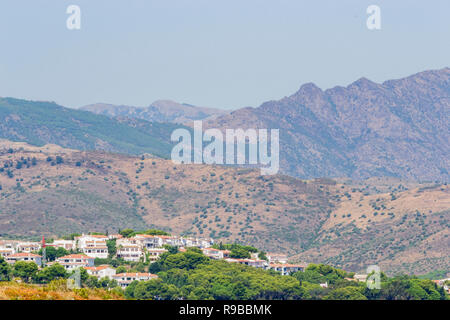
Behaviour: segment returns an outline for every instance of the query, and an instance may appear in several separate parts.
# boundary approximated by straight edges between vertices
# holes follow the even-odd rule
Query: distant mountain
[[[280,128],[280,170],[285,173],[303,178],[318,177],[349,177],[358,179],[376,176],[389,176],[417,180],[429,180],[450,181],[450,121],[450,67],[439,70],[422,72],[403,79],[387,81],[381,84],[362,78],[346,87],[339,86],[323,91],[312,83],[305,84],[294,94],[277,101],[269,101],[256,108],[245,108],[208,122],[208,127],[229,128]]]
[[[105,115],[111,117],[116,117],[120,116],[125,117],[141,119],[153,122],[187,123],[188,123],[194,120],[201,120],[212,119],[218,116],[227,114],[227,111],[213,108],[198,107],[187,104],[182,104],[168,100],[159,100],[154,102],[149,107],[137,107],[121,105],[116,105],[99,103],[85,106],[80,108],[80,110],[84,110],[99,114]]]
[[[40,146],[50,143],[73,149],[84,150],[101,150],[120,153],[135,154],[148,153],[163,157],[169,157],[171,148],[170,133],[181,125],[170,124],[152,123],[142,120],[125,118],[112,119],[106,116],[94,114],[90,112],[65,108],[51,102],[45,102],[29,101],[11,98],[0,98],[0,138],[8,139],[14,141],[21,141]]]

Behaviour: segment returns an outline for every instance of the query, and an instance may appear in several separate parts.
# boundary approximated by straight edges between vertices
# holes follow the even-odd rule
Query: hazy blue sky
[[[346,85],[363,76],[378,82],[409,75],[420,71],[450,66],[450,0],[417,1],[411,0],[382,1],[348,0],[153,0],[28,0],[1,0],[0,8],[0,95],[37,100],[50,100],[66,106],[74,107],[97,102],[145,106],[157,99],[171,99],[196,105],[226,108],[257,106],[263,102],[292,94],[305,82],[314,82],[324,89],[337,85]],[[372,32],[366,28],[366,9],[371,3],[381,6],[382,30]],[[81,30],[71,31],[66,28],[66,9],[71,3],[81,7]]]

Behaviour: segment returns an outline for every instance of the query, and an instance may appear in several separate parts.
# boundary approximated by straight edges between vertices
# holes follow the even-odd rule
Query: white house
[[[112,279],[115,274],[116,274],[116,270],[110,266],[108,265],[99,265],[101,266],[93,267],[85,267],[85,268],[89,275],[94,276],[100,279],[105,277],[111,279]]]
[[[203,248],[202,250],[203,254],[213,259],[224,259],[225,256],[224,253],[225,250],[221,250],[213,248]]]
[[[150,262],[153,262],[159,259],[160,255],[168,251],[167,249],[163,248],[153,248],[151,249],[147,249],[148,258]]]
[[[267,253],[266,256],[270,264],[271,263],[278,263],[282,264],[287,263],[288,259],[287,255],[286,254],[276,253]]]
[[[352,277],[355,279],[360,282],[366,282],[367,276],[369,275],[365,274],[356,274]]]
[[[19,252],[23,252],[28,253],[35,252],[39,251],[41,247],[40,243],[36,242],[21,242],[17,244],[17,251]]]
[[[181,238],[175,236],[157,235],[159,236],[154,236],[158,238],[159,238],[162,243],[162,245],[178,246],[182,246],[183,244]]]
[[[65,267],[66,270],[71,271],[81,267],[85,268],[86,267],[93,267],[95,258],[82,254],[70,254],[72,255],[67,255],[56,259],[56,262]]]
[[[19,261],[33,262],[40,266],[42,265],[42,256],[36,254],[24,252],[20,252],[22,253],[17,253],[9,255],[6,259],[7,263],[13,264]]]
[[[139,234],[134,237],[131,240],[132,243],[135,243],[141,246],[141,248],[148,248],[146,249],[155,248],[159,248],[163,246],[163,242],[162,238],[153,235]]]
[[[99,240],[94,240],[92,241],[85,241],[83,246],[81,250],[83,253],[90,257],[97,258],[102,258],[104,259],[108,257],[108,248],[105,241]]]
[[[69,251],[71,250],[75,250],[76,248],[76,244],[74,240],[70,240],[58,239],[59,240],[54,240],[53,243],[49,244],[47,244],[47,246],[51,246],[59,248],[62,248]]]
[[[97,241],[100,242],[105,242],[108,240],[108,236],[102,235],[84,235],[80,236],[74,238],[76,242],[77,246],[77,248],[82,249],[85,247],[87,242]]]
[[[228,259],[224,259],[228,262],[233,263],[238,263],[249,266],[259,268],[266,268],[267,266],[267,261],[263,260],[255,259],[234,259],[230,258]]]
[[[131,282],[136,281],[147,281],[149,280],[158,278],[158,276],[153,274],[147,273],[120,273],[122,274],[117,274],[112,276],[113,279],[117,281],[119,285],[123,288],[126,288]]]
[[[20,242],[21,241],[15,240],[0,240],[0,248],[11,248],[15,250],[16,250],[17,246]]]
[[[15,250],[12,248],[8,248],[0,247],[0,256],[6,259],[9,256],[15,253]]]
[[[126,261],[138,262],[143,255],[143,252],[140,246],[137,244],[127,243],[129,244],[123,243],[125,244],[120,244],[117,248],[117,252],[116,254],[118,258],[122,258]]]
[[[273,270],[279,272],[283,275],[287,275],[300,271],[304,271],[307,266],[306,265],[296,264],[279,263],[279,264],[274,263],[270,263],[266,268],[267,269]]]
[[[207,239],[188,237],[184,237],[180,238],[181,245],[187,247],[191,247],[206,248],[211,247],[211,246],[213,243],[213,241]]]

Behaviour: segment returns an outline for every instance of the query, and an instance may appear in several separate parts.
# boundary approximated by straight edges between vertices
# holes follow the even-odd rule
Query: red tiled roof
[[[109,265],[100,265],[102,266],[92,267],[85,267],[84,269],[88,270],[97,271],[103,270],[107,268],[111,268],[110,267]]]
[[[36,254],[30,253],[15,253],[17,254],[13,254],[9,256],[9,258],[22,257],[41,257],[41,256]]]
[[[114,275],[114,277],[157,277],[157,275],[149,273],[122,273]]]
[[[71,254],[69,255],[68,255],[58,258],[58,260],[71,259],[96,259],[83,254]]]
[[[307,265],[295,264],[278,264],[272,263],[268,266],[273,267],[292,267],[305,268],[306,266]]]

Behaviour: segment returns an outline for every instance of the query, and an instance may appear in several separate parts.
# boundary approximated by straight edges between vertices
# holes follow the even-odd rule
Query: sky
[[[168,99],[200,106],[230,109],[252,106],[293,94],[303,83],[312,82],[325,89],[338,85],[347,85],[363,76],[377,82],[404,77],[424,70],[450,67],[450,0],[419,1],[415,0],[310,0],[35,0],[1,0],[0,5],[0,96],[37,100],[54,101],[66,107],[76,107],[99,102],[140,106],[146,106],[157,99]],[[381,30],[369,30],[366,25],[368,6],[375,4],[381,8]],[[69,30],[65,24],[69,16],[66,12],[68,5],[78,5],[81,10],[81,29]]]

